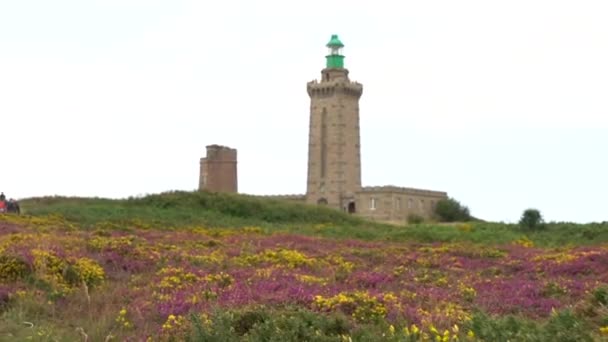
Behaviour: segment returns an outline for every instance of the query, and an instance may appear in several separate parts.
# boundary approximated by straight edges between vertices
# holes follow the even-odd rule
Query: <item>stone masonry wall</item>
[[[366,187],[356,194],[356,214],[373,220],[382,221],[398,222],[402,223],[406,222],[409,215],[413,214],[421,216],[426,220],[434,218],[434,209],[436,204],[439,200],[447,198],[447,193],[435,191],[396,187],[392,186],[384,187]]]

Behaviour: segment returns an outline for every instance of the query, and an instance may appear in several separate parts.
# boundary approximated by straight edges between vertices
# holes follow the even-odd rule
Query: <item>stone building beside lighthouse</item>
[[[321,71],[321,79],[308,82],[307,91],[310,98],[310,111],[306,195],[271,196],[277,198],[301,201],[313,205],[324,205],[375,220],[398,222],[406,221],[412,214],[432,220],[435,203],[448,197],[446,192],[394,186],[361,186],[361,142],[360,138],[359,101],[363,92],[362,84],[349,80],[349,70],[344,67],[343,45],[337,35],[332,35],[327,47],[329,51],[326,57],[326,66]],[[204,186],[202,171],[206,171],[204,179],[228,179],[217,172],[231,172],[232,169],[218,168],[204,168],[201,162],[201,176],[200,189],[215,191],[209,186]],[[234,191],[228,192],[236,192],[236,166],[234,170]],[[234,165],[236,165],[236,150],[234,156]]]

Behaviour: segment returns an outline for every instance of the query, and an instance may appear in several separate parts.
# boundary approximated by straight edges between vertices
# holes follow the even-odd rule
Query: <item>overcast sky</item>
[[[194,190],[198,187],[199,159],[204,156],[206,144],[222,144],[239,149],[239,191],[252,194],[290,194],[305,193],[309,103],[305,82],[320,78],[329,37],[338,33],[344,44],[345,64],[352,78],[365,86],[360,104],[363,185],[393,185],[444,191],[469,207],[475,216],[490,220],[515,222],[527,207],[540,208],[546,220],[587,222],[608,220],[608,2],[604,0],[416,1],[166,1],[140,0],[0,1],[0,138],[5,147],[0,154],[0,190],[15,198],[48,195],[123,197],[172,190]]]

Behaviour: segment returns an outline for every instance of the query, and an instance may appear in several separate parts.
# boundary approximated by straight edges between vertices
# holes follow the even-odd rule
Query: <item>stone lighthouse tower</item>
[[[321,81],[312,81],[307,84],[307,90],[311,100],[310,109],[307,189],[306,202],[326,205],[351,212],[356,212],[355,193],[361,190],[360,132],[359,119],[359,100],[362,94],[362,85],[349,80],[348,71],[344,66],[344,57],[341,50],[344,46],[337,35],[332,35],[331,39],[327,45],[329,51],[326,57],[326,67],[321,72]]]

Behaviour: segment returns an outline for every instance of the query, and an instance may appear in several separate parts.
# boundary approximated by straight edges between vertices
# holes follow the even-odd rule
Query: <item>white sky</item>
[[[320,76],[329,35],[337,33],[345,44],[345,63],[352,79],[365,85],[360,105],[363,173],[363,185],[394,185],[442,190],[471,208],[473,215],[490,220],[517,221],[524,208],[537,207],[547,220],[584,222],[608,220],[608,158],[608,1],[602,0],[328,1],[180,1],[136,0],[0,1],[0,138],[5,147],[0,156],[0,191],[17,198],[46,195],[121,197],[171,190],[194,190],[198,184],[199,158],[204,156],[206,144],[223,144],[239,149],[239,191],[254,194],[305,193],[309,103],[305,83]]]

